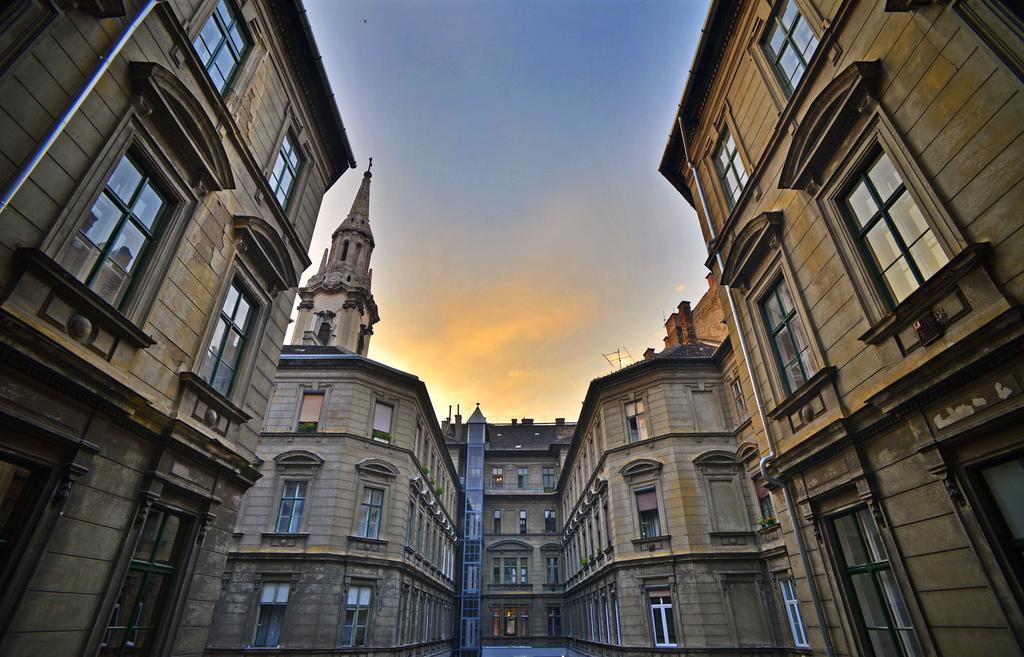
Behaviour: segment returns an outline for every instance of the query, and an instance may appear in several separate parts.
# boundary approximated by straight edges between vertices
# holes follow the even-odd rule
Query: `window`
[[[237,282],[233,282],[230,287],[226,296],[200,372],[201,376],[223,395],[227,395],[231,389],[240,359],[251,324],[253,303]]]
[[[285,612],[289,594],[289,583],[265,583],[261,589],[260,600],[252,647],[277,647],[280,643]]]
[[[886,551],[873,518],[865,507],[854,512],[835,518],[833,524],[839,547],[841,562],[845,564],[847,580],[853,591],[858,613],[858,623],[869,639],[876,657],[918,657],[922,654],[905,604],[889,562]]]
[[[776,519],[774,507],[770,493],[764,486],[760,476],[754,478],[754,482],[761,515],[761,527],[767,527],[776,524]]]
[[[250,45],[247,37],[226,0],[221,0],[192,43],[218,91],[223,95],[237,70]]]
[[[644,539],[657,537],[661,535],[660,523],[656,492],[655,488],[650,488],[635,493],[640,529],[641,538]]]
[[[297,427],[297,431],[302,432],[316,432],[319,426],[319,420],[324,399],[323,392],[303,393]]]
[[[367,632],[372,594],[372,589],[368,586],[350,586],[348,591],[342,639],[342,646],[363,646],[367,644]]]
[[[366,487],[364,493],[359,524],[359,535],[368,538],[379,538],[384,493],[381,489]]]
[[[527,510],[519,510],[519,534],[527,534]]]
[[[796,591],[794,579],[784,579],[779,582],[782,595],[795,646],[806,648],[810,647],[801,613],[799,601]]]
[[[948,258],[888,156],[883,152],[866,167],[844,199],[854,233],[869,256],[877,275],[881,278],[892,302],[899,303],[935,273],[947,262]]]
[[[717,173],[730,210],[734,207],[747,181],[747,174],[740,158],[736,144],[728,128],[724,128],[715,153],[714,164]]]
[[[559,563],[559,558],[556,556],[551,556],[546,558],[546,575],[548,584],[560,584]]]
[[[556,518],[554,510],[545,510],[544,515],[545,528],[545,532],[550,533],[556,532]]]
[[[529,471],[528,467],[518,467],[517,472],[517,488],[524,489],[528,487],[529,479]]]
[[[633,443],[648,439],[648,432],[643,399],[625,404],[625,409],[630,443]]]
[[[31,532],[32,522],[38,508],[38,502],[44,495],[42,490],[47,479],[45,471],[7,460],[6,455],[0,455],[0,576],[4,573],[9,565],[18,564],[17,553],[18,549]]]
[[[982,478],[994,502],[1002,521],[998,523],[1003,540],[1004,547],[1019,565],[1024,554],[1024,506],[1020,502],[1024,497],[1024,456],[1019,456],[1014,459],[981,470]]]
[[[270,176],[269,182],[275,197],[282,208],[287,208],[290,201],[295,181],[302,163],[302,155],[293,145],[291,136],[286,133],[280,148],[276,162]]]
[[[375,404],[372,433],[371,434],[374,441],[391,443],[392,420],[394,408],[392,405],[378,401]]]
[[[542,469],[543,481],[543,485],[545,492],[553,492],[555,487],[555,468],[552,466],[544,466]]]
[[[501,510],[494,510],[493,515],[493,534],[501,534]]]
[[[517,569],[519,565],[519,559],[515,557],[505,558],[503,562],[503,570],[504,576],[502,582],[507,585],[513,585],[521,582],[518,578],[519,572]],[[526,559],[523,559],[524,571],[525,569]]]
[[[745,399],[741,383],[738,378],[731,381],[730,386],[732,393],[737,414],[737,421],[742,422],[748,415]]]
[[[162,615],[161,608],[170,590],[177,568],[187,526],[184,517],[153,507],[147,515],[123,585],[115,603],[108,627],[102,639],[100,655],[146,654],[153,645]]]
[[[502,467],[493,467],[492,470],[492,488],[499,489],[503,488],[503,471]]]
[[[778,7],[771,18],[769,27],[762,42],[763,50],[771,63],[787,95],[791,95],[801,79],[818,45],[818,40],[806,19],[802,15],[794,0],[785,0]]]
[[[304,506],[306,499],[307,481],[285,481],[282,491],[282,496],[276,528],[277,533],[295,533],[299,532],[304,511]]]
[[[524,557],[519,559],[520,565],[520,576],[519,580],[520,584],[529,584],[529,559]]]
[[[512,636],[527,636],[528,632],[529,607],[506,607],[502,608],[494,607],[495,621],[499,620],[498,614],[500,610],[500,628],[498,622],[495,622],[495,635]]]
[[[761,302],[762,311],[778,366],[783,376],[786,392],[791,393],[804,384],[814,371],[809,344],[796,311],[794,303],[784,279],[780,278]]]
[[[547,609],[547,633],[549,637],[561,636],[562,632],[561,627],[561,611],[560,607],[549,607]]]
[[[675,632],[672,605],[669,591],[650,593],[649,599],[654,645],[658,647],[677,647]]]
[[[119,161],[92,207],[86,220],[65,247],[59,259],[65,269],[110,304],[120,306],[136,272],[153,241],[168,206],[165,195],[140,165],[126,154]]]
[[[610,594],[614,626],[614,641],[615,645],[622,645],[621,636],[621,632],[619,614],[619,609],[616,591],[613,589]]]

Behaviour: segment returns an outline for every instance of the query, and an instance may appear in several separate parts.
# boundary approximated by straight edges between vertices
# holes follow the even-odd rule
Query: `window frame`
[[[817,20],[809,20],[807,9],[797,0],[773,0],[771,11],[757,38],[757,48],[762,54],[776,81],[787,100],[795,95],[812,66],[815,58],[822,46],[821,39],[822,35],[818,31]],[[793,28],[784,32],[784,40],[796,53],[804,68],[795,85],[783,77],[784,73],[780,68],[781,53],[776,54],[770,51],[770,35],[776,23],[783,25],[779,17],[785,7],[790,1],[794,5],[798,13],[797,22],[803,20],[807,25],[817,43],[808,58],[804,59],[804,53],[800,52],[794,48],[795,42],[791,41],[792,34],[795,30],[795,22]],[[815,12],[814,18],[818,19]]]
[[[357,531],[356,535],[361,538],[380,539],[384,517],[384,503],[386,495],[386,488],[370,485],[364,485],[361,490],[362,494],[360,499]],[[376,522],[374,535],[370,535],[371,515],[376,509]],[[379,494],[379,504],[373,505],[373,499],[374,492]],[[369,503],[366,499],[369,494]]]
[[[975,506],[983,532],[988,537],[991,549],[1013,590],[1015,599],[1021,599],[1024,588],[1019,582],[1024,582],[1024,541],[1015,538],[999,502],[984,474],[987,470],[1016,461],[1024,467],[1024,452],[1010,451],[971,465],[966,471],[966,482],[975,501]]]
[[[781,597],[795,647],[808,649],[811,647],[805,623],[802,616],[802,612],[794,578],[790,576],[777,579]]]
[[[295,424],[295,432],[300,433],[322,433],[324,430],[324,419],[326,415],[328,398],[328,392],[329,388],[325,387],[307,386],[303,385],[298,388],[299,397],[298,411],[296,415]],[[317,421],[311,429],[304,429],[301,425],[310,423],[301,421],[303,407],[307,396],[322,396],[320,410]]]
[[[375,588],[372,583],[352,582],[346,586],[344,602],[342,609],[341,636],[339,640],[339,647],[359,647],[369,645],[370,635],[373,618],[373,609],[376,596]],[[349,611],[353,608],[350,601],[353,591],[356,591],[357,598],[352,617],[352,623],[348,622]],[[359,602],[359,592],[364,590],[369,592],[369,599],[364,607]],[[356,635],[360,626],[363,630],[363,642],[356,643]],[[359,612],[365,610],[365,624],[358,624]]]
[[[519,535],[524,535],[529,533],[528,520],[528,510],[520,509],[518,515],[518,519],[517,530]]]
[[[297,132],[287,122],[276,142],[276,146],[271,155],[265,174],[265,181],[268,186],[273,202],[286,216],[290,214],[294,207],[294,199],[300,195],[300,187],[304,183],[310,160],[309,156],[310,150],[299,141]],[[292,172],[292,181],[283,204],[278,198],[280,178],[276,185],[273,181],[273,176],[279,159],[284,158],[285,167],[291,169],[290,162],[287,157],[283,157],[283,150],[286,142],[290,144],[299,161]]]
[[[649,419],[649,407],[646,394],[640,394],[631,399],[624,400],[622,403],[622,409],[625,431],[628,444],[637,444],[651,439],[653,434]],[[630,418],[643,417],[643,428],[642,432],[638,421],[637,434],[637,439],[633,441],[633,433],[630,424]],[[642,405],[643,409],[641,413],[631,416],[629,414],[628,408],[631,404],[635,407],[638,403]],[[647,433],[643,437],[641,433]]]
[[[194,35],[190,35],[190,46],[197,57],[209,80],[220,97],[224,98],[234,90],[234,85],[242,76],[247,60],[251,57],[256,45],[254,38],[239,8],[230,0],[214,0],[208,11],[204,12],[206,16],[203,20],[197,22],[198,27]],[[216,60],[218,54],[226,43],[232,53],[235,64],[230,73],[225,79],[222,89],[218,87],[209,71],[210,67]],[[218,33],[222,39],[215,51],[211,52],[209,61],[205,62],[196,47],[196,41],[202,38],[202,34],[211,19],[217,24]],[[241,52],[235,53],[236,48],[228,35],[229,25],[226,30],[223,24],[223,17],[219,15],[218,9],[222,2],[231,15],[244,42],[244,48]],[[203,38],[204,47],[211,50],[205,43]]]
[[[282,478],[277,497],[278,502],[276,518],[273,527],[273,533],[280,534],[302,534],[304,529],[307,516],[306,511],[307,505],[310,499],[311,485],[311,479],[302,477]],[[285,502],[288,498],[293,502],[292,510],[289,516],[289,528],[295,521],[294,501],[299,497],[286,498],[289,484],[303,484],[302,510],[299,515],[296,528],[283,531],[280,529],[283,516]]]
[[[652,643],[657,648],[679,648],[677,625],[675,615],[675,608],[671,588],[651,589],[644,591],[647,604],[648,618],[650,623]],[[659,643],[659,628],[665,641]],[[663,601],[667,598],[667,602],[654,603],[655,598]],[[658,615],[662,622],[660,629],[658,625]],[[660,613],[656,615],[656,608]]]
[[[280,641],[287,626],[286,618],[288,606],[292,593],[292,582],[284,579],[271,578],[260,582],[256,592],[255,603],[255,612],[253,618],[253,627],[247,648],[277,648],[281,645]],[[257,644],[264,604],[268,606],[281,607],[281,630],[278,636],[278,644],[265,646]],[[282,586],[288,587],[286,600],[281,603],[274,601],[267,603],[262,602],[264,588],[268,586]]]
[[[260,297],[253,292],[254,287],[249,279],[236,273],[226,278],[226,285],[219,296],[215,311],[211,313],[207,335],[197,361],[197,370],[200,374],[200,378],[221,396],[227,399],[241,398],[240,390],[248,385],[248,372],[243,373],[243,369],[248,369],[247,359],[251,361],[251,355],[254,351],[251,343],[258,343],[262,336],[263,320],[266,314],[266,305]],[[237,312],[238,305],[243,298],[249,303],[250,308],[246,317],[244,331],[240,331],[242,339],[232,371],[232,375],[226,390],[221,390],[214,385],[222,360],[225,345],[234,325],[233,318],[228,318],[229,325],[221,339],[215,363],[208,377],[202,375],[202,370],[206,367],[216,330],[224,314],[224,308],[229,295],[236,287],[239,293],[233,312]],[[245,385],[237,385],[243,378]]]
[[[750,183],[750,173],[747,169],[747,164],[735,135],[736,134],[730,122],[725,122],[719,130],[710,154],[713,171],[715,172],[719,190],[726,203],[727,214],[731,214],[742,198]],[[719,154],[726,145],[726,141],[731,141],[735,152],[729,159],[729,164],[734,169],[733,173],[742,185],[736,191],[734,199],[729,192],[729,187],[725,177],[728,172],[720,163]],[[738,161],[739,168],[736,167]]]
[[[516,481],[517,489],[527,489],[529,486],[529,466],[517,466]]]
[[[631,490],[633,501],[632,506],[636,514],[637,522],[637,535],[640,540],[652,540],[664,536],[661,515],[661,501],[658,495],[658,488],[656,484],[650,483],[651,484],[642,485]],[[654,535],[644,536],[644,518],[643,513],[650,513],[652,510],[641,511],[639,508],[639,500],[638,495],[649,493],[654,496],[657,507],[653,510],[655,523],[657,531]]]
[[[777,374],[787,398],[808,382],[820,368],[816,368],[814,372],[808,372],[793,335],[792,324],[797,323],[807,343],[806,348],[810,357],[815,358],[809,331],[803,322],[793,290],[785,276],[779,275],[768,284],[765,290],[757,299],[757,305],[760,312],[760,320],[768,340]],[[786,373],[788,363],[784,362],[776,338],[785,329],[791,336],[791,347],[795,353],[794,361],[798,365],[803,381],[798,384],[791,384]],[[773,328],[767,307],[769,297],[773,297],[785,315],[778,326]],[[789,312],[785,311],[779,291],[784,285],[786,289],[793,307]]]
[[[369,430],[367,436],[371,441],[384,444],[393,444],[395,439],[394,433],[396,420],[399,408],[398,400],[379,394],[375,394],[372,403],[372,412],[369,419]],[[385,436],[378,437],[379,430],[375,428],[377,417],[377,406],[386,406],[391,408],[391,414],[389,425],[390,429]]]

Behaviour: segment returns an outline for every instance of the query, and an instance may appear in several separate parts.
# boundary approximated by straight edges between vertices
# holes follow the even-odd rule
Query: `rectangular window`
[[[715,153],[714,164],[730,210],[736,205],[747,181],[747,174],[740,158],[736,144],[728,128],[724,128]]]
[[[527,510],[519,510],[519,534],[527,534]]]
[[[250,46],[248,38],[236,19],[232,9],[226,0],[221,0],[192,43],[195,49],[218,91],[223,95]]]
[[[518,609],[515,607],[504,608],[504,623],[503,634],[506,636],[516,636],[517,634]]]
[[[501,510],[494,510],[493,515],[493,534],[501,534]]]
[[[380,489],[366,487],[364,491],[359,524],[359,535],[368,538],[379,538],[384,491]]]
[[[876,273],[882,280],[892,303],[899,303],[939,270],[949,260],[889,157],[883,151],[861,174],[845,197],[845,202],[851,221],[851,226],[863,249],[869,256]]]
[[[640,533],[642,539],[658,537],[661,533],[656,490],[653,488],[635,492],[638,515],[640,524]]]
[[[307,392],[303,394],[302,399],[297,427],[297,431],[302,432],[316,432],[319,426],[319,421],[324,400],[324,394],[321,392]]]
[[[291,136],[286,133],[279,151],[277,159],[269,179],[270,185],[277,201],[282,208],[287,209],[290,201],[295,182],[303,161],[301,153],[293,146]]]
[[[555,487],[555,468],[551,466],[546,466],[542,468],[543,480],[543,485],[545,492],[553,492]]]
[[[517,488],[524,489],[528,487],[529,483],[529,471],[528,467],[518,467],[517,472]]]
[[[802,15],[794,0],[784,0],[778,7],[771,18],[769,27],[762,42],[762,47],[787,95],[791,95],[800,81],[818,45],[818,39],[807,21]]]
[[[810,647],[801,613],[799,601],[796,591],[794,579],[784,579],[779,581],[781,591],[795,646],[806,648]]]
[[[372,436],[374,441],[391,443],[392,419],[394,408],[392,405],[378,401],[375,404],[373,423]]]
[[[922,654],[905,604],[896,579],[891,569],[886,551],[874,520],[866,507],[833,519],[833,526],[839,546],[840,560],[845,566],[847,580],[853,591],[858,611],[858,625],[867,635],[877,657],[918,657]]]
[[[289,594],[289,583],[265,583],[261,589],[260,600],[252,647],[279,647],[282,632],[285,612]]]
[[[62,251],[59,261],[65,269],[111,305],[120,305],[156,235],[161,221],[169,204],[166,196],[142,167],[126,154],[119,161],[85,220]]]
[[[307,481],[285,481],[283,486],[276,531],[280,533],[295,533],[299,532],[304,511],[304,505],[306,500],[307,486]]]
[[[625,404],[625,408],[630,444],[648,439],[648,430],[643,399]]]
[[[741,383],[738,378],[731,381],[730,386],[734,400],[734,403],[737,414],[737,422],[741,422],[747,418],[748,414],[746,403]]]
[[[162,616],[160,608],[169,593],[177,568],[188,524],[183,517],[154,507],[148,513],[124,581],[102,641],[100,654],[144,654],[151,648]]]
[[[561,611],[560,607],[547,607],[547,630],[548,636],[552,637],[561,636],[562,632],[561,625]]]
[[[363,646],[367,644],[367,632],[372,594],[372,589],[368,586],[351,586],[348,591],[342,640],[342,646]]]
[[[791,393],[803,385],[815,371],[807,338],[795,308],[793,300],[785,280],[780,278],[761,302],[762,311],[777,364],[782,375],[787,393]]]
[[[776,524],[776,519],[774,507],[770,493],[764,486],[760,476],[754,478],[754,482],[761,515],[761,527],[767,527]]]
[[[995,504],[986,506],[998,512],[995,524],[1006,552],[1019,568],[1024,561],[1024,504],[1020,504],[1024,498],[1024,456],[1019,456],[1011,460],[982,469],[981,476]]]
[[[221,394],[228,395],[231,390],[243,349],[251,327],[254,303],[243,290],[237,281],[232,283],[226,296],[199,375]]]
[[[658,647],[677,647],[674,623],[672,603],[669,593],[665,592],[651,593],[649,599],[654,645]]]
[[[560,584],[559,565],[559,558],[555,556],[546,558],[546,568],[547,584]]]
[[[508,585],[517,584],[518,582],[517,576],[518,574],[517,566],[518,566],[517,558],[504,558],[504,584]]]
[[[499,489],[503,488],[503,471],[502,467],[493,467],[492,470],[492,488]]]
[[[545,532],[549,533],[553,533],[557,531],[556,526],[556,518],[554,510],[545,510],[544,515],[545,528]]]
[[[519,580],[520,584],[529,584],[529,559],[525,557],[520,557],[519,562],[520,567]]]

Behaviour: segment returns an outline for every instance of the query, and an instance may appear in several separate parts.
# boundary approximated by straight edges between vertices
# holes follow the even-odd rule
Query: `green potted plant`
[[[775,517],[771,516],[763,517],[759,522],[762,529],[768,528],[776,525],[778,521]]]
[[[297,431],[303,433],[312,433],[316,431],[317,427],[317,422],[306,421],[304,422],[299,422],[297,427]]]
[[[392,439],[390,433],[385,431],[374,429],[372,432],[372,438],[379,441],[383,442],[390,443]]]

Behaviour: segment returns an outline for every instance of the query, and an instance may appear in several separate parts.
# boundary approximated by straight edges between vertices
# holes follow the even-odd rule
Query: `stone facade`
[[[208,656],[265,653],[269,647],[295,654],[356,652],[361,655],[449,655],[452,649],[457,530],[458,475],[449,457],[425,387],[419,379],[336,346],[285,346],[258,446],[261,478],[247,494],[235,528],[207,652]],[[264,603],[267,590],[282,591],[287,587],[278,617]],[[316,409],[312,423],[300,420],[313,403]]]
[[[0,218],[0,491],[4,500],[0,540],[0,653],[11,656],[120,654],[197,655],[203,652],[240,499],[258,477],[256,443],[300,272],[310,264],[306,254],[323,194],[354,161],[309,31],[295,3],[278,0],[159,2],[134,32]],[[17,0],[0,9],[0,177],[6,186],[90,73],[145,3],[112,1],[51,3]]]
[[[713,3],[660,170],[697,210],[734,343],[750,345],[735,354],[742,397],[754,415],[745,434],[747,472],[756,474],[762,457],[783,537],[772,566],[792,573],[815,655],[1021,655],[1024,649],[1020,495],[1024,487],[1024,439],[1010,427],[1021,417],[1022,393],[1021,249],[1024,163],[1024,25],[1018,5],[1000,0],[944,2],[759,0]]]

